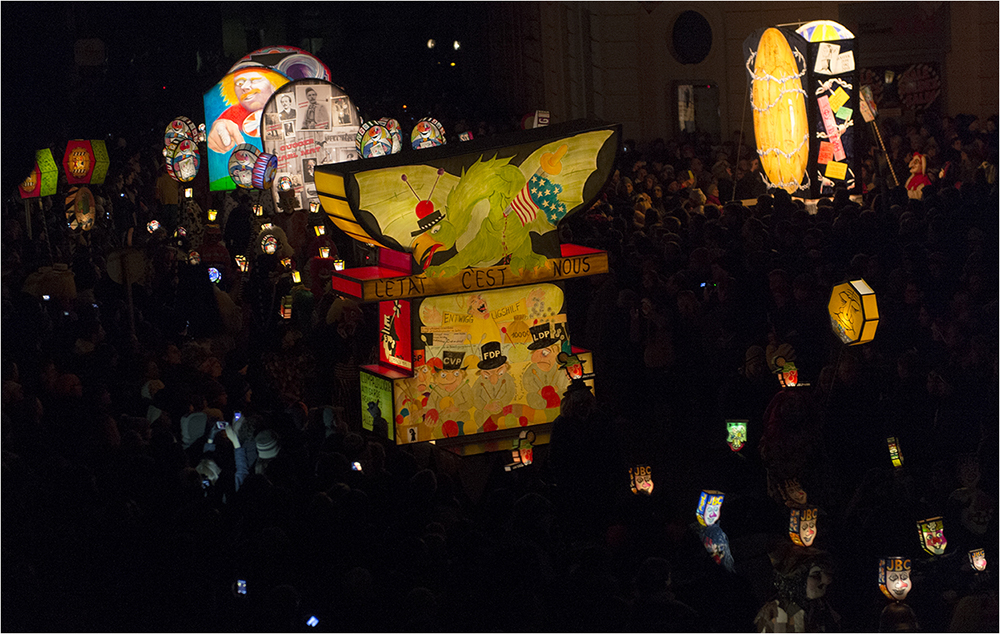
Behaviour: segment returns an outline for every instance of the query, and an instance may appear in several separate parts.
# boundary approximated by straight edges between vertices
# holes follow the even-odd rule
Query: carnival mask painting
[[[879,586],[883,593],[890,599],[901,601],[905,599],[912,586],[912,582],[910,578],[911,566],[911,560],[900,556],[880,559],[879,572]]]
[[[927,519],[918,522],[921,545],[926,552],[932,555],[943,555],[947,545],[947,541],[944,535],[943,517],[936,517]]]
[[[640,465],[630,469],[630,473],[631,489],[634,495],[641,493],[647,495],[651,495],[654,485],[651,474],[651,467],[647,465]]]
[[[972,566],[976,571],[981,572],[985,570],[987,565],[984,549],[977,549],[969,551],[969,559]]]
[[[739,452],[747,441],[747,420],[734,420],[726,422],[728,435],[727,442],[731,450],[735,452]]]
[[[807,547],[811,546],[816,536],[817,530],[817,522],[818,510],[814,507],[808,507],[803,509],[792,509],[790,513],[789,533],[792,540],[796,545]]]
[[[716,523],[719,518],[725,494],[719,491],[710,490],[701,492],[699,503],[696,515],[699,523],[703,526],[709,526]]]

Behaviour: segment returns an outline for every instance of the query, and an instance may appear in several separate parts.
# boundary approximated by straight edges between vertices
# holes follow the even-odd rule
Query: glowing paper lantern
[[[291,295],[287,295],[282,298],[282,303],[280,309],[280,314],[283,319],[291,319],[292,315],[292,311],[293,303]]]
[[[94,158],[94,167],[90,181],[91,184],[104,184],[110,163],[110,160],[104,140],[91,140],[91,145]]]
[[[209,267],[208,270],[209,280],[213,283],[218,284],[221,280],[222,276],[218,268],[214,267]]]
[[[197,265],[201,262],[201,258],[200,254],[196,251],[191,251],[188,256],[188,260],[189,264],[193,265]]]
[[[291,268],[293,263],[291,258],[286,258],[281,259],[281,263],[284,268],[289,269]]]
[[[149,233],[153,233],[159,229],[160,229],[160,223],[155,219],[147,223],[147,229]]]
[[[319,247],[319,257],[324,259],[329,258],[330,252],[330,248],[327,246],[321,246],[323,247]]]
[[[197,142],[188,137],[175,137],[165,151],[165,162],[168,174],[175,180],[179,182],[190,182],[196,177],[200,166],[200,159]]]
[[[571,381],[583,379],[584,374],[583,361],[575,354],[570,355],[564,352],[560,352],[557,356],[557,360],[561,367],[567,374]]]
[[[739,452],[747,441],[747,420],[732,420],[726,421],[727,435],[727,443],[732,451]]]
[[[356,147],[362,158],[372,158],[392,154],[393,141],[391,132],[380,121],[370,121],[364,123],[359,129],[355,138]]]
[[[535,440],[535,435],[533,431],[527,430],[522,430],[519,435],[515,449],[512,450],[512,462],[504,466],[505,471],[509,471],[529,465],[533,463],[533,444]]]
[[[273,183],[274,177],[277,167],[277,158],[275,155],[262,153],[256,159],[252,172],[252,186],[257,189],[270,189]]]
[[[320,203],[317,201],[311,201],[310,204],[310,212],[313,213],[319,213],[320,209]]]
[[[710,526],[718,521],[721,511],[721,506],[724,500],[725,495],[723,492],[712,490],[703,490],[700,495],[699,502],[696,514],[698,522],[703,526]]]
[[[72,229],[80,228],[84,231],[90,231],[93,227],[95,220],[96,203],[92,192],[86,187],[74,188],[68,192],[65,202],[67,221]]]
[[[833,288],[828,306],[833,332],[847,345],[856,345],[870,342],[874,337],[879,321],[879,314],[874,290],[863,279],[859,279],[837,285]]]
[[[301,282],[301,273],[297,270],[293,270],[292,273],[292,279],[294,284],[300,284]]]
[[[334,269],[337,271],[343,271],[345,267],[345,263],[344,260],[337,259],[339,260],[334,260]]]
[[[167,125],[164,135],[164,147],[169,146],[176,138],[188,138],[198,142],[200,134],[199,127],[189,118],[185,116],[178,116]]]
[[[630,487],[633,494],[637,494],[641,493],[647,495],[651,495],[653,491],[654,485],[651,473],[651,467],[647,465],[638,465],[629,469],[630,479]]]
[[[802,509],[794,508],[790,510],[789,534],[791,539],[796,545],[806,547],[811,546],[816,536],[817,530],[817,525],[818,509],[814,507],[807,507]]]
[[[314,225],[314,231],[317,237],[319,237],[325,235],[325,226],[323,225]]]
[[[912,587],[912,582],[910,578],[911,566],[911,559],[900,557],[890,557],[880,559],[879,568],[879,587],[887,598],[898,601],[904,600]]]
[[[435,119],[427,117],[417,122],[411,133],[411,145],[413,149],[421,149],[440,146],[446,143],[444,127]]]
[[[282,175],[278,180],[278,189],[283,192],[291,191],[293,187],[290,177],[286,175]]]
[[[978,549],[970,550],[968,554],[971,566],[977,571],[981,572],[985,570],[987,566],[987,562],[984,549]]]
[[[399,153],[402,149],[402,134],[399,122],[395,119],[387,118],[383,118],[378,121],[389,131],[391,142],[391,153],[394,154]]]
[[[901,467],[903,463],[903,458],[898,439],[894,437],[887,437],[887,443],[889,450],[891,460],[894,467]]]
[[[36,160],[31,172],[23,183],[19,184],[19,191],[22,198],[32,198],[56,194],[58,179],[58,168],[49,149],[36,150]]]
[[[809,42],[821,42],[854,39],[854,34],[844,26],[836,22],[828,20],[815,20],[807,23],[797,28],[796,32]]]
[[[67,183],[71,185],[78,184],[89,184],[96,163],[90,141],[80,140],[68,141],[63,162]]]
[[[229,175],[238,187],[249,189],[253,188],[254,169],[261,152],[254,146],[250,144],[240,144],[233,149],[228,161],[228,167]]]
[[[242,255],[238,255],[234,258],[238,266],[240,272],[245,273],[249,270],[249,264],[247,258]]]
[[[207,213],[208,221],[213,223],[216,221],[218,212],[216,209],[209,209]]]
[[[922,520],[917,522],[921,547],[928,553],[932,555],[943,555],[947,545],[947,541],[944,535],[943,519],[941,516]]]
[[[269,255],[272,255],[276,253],[279,245],[276,237],[269,234],[262,238],[260,246],[262,252]]]
[[[275,69],[291,79],[299,79],[314,78],[329,81],[331,76],[329,68],[320,60],[305,50],[295,47],[281,45],[283,46],[270,46],[258,49],[248,54],[236,62],[229,72],[232,72],[247,65],[260,64]]]
[[[253,207],[254,215],[258,217],[262,217],[263,215],[263,206],[259,204],[254,204]]]
[[[745,48],[749,49],[746,67],[751,79],[751,106],[753,111],[754,131],[761,165],[772,187],[784,189],[792,195],[801,188],[809,157],[809,123],[807,118],[806,99],[802,78],[807,73],[805,57],[799,49],[798,43],[793,47],[784,32],[776,28],[767,28],[754,43],[754,37],[748,38]],[[789,33],[791,38],[799,38],[795,34]]]

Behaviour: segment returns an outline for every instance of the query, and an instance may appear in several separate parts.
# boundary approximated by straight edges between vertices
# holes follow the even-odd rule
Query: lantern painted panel
[[[258,159],[261,154],[257,148],[250,144],[243,144],[233,149],[228,161],[228,168],[229,174],[232,180],[238,187],[248,189],[253,188],[253,171]]]
[[[363,370],[360,374],[361,386],[362,428],[390,440],[394,440],[394,427],[391,423],[393,413],[393,394],[392,381],[385,377],[375,373]]]
[[[525,429],[521,431],[511,452],[511,462],[504,467],[505,471],[511,471],[532,464],[533,460],[533,448],[536,436],[533,431]]]
[[[82,140],[68,141],[63,162],[67,183],[71,185],[78,184],[89,184],[95,167],[95,159],[90,141]]]
[[[280,45],[263,47],[248,54],[236,62],[229,72],[235,71],[246,66],[261,65],[271,68],[294,80],[311,78],[329,81],[331,77],[330,70],[323,62],[307,51],[296,47]]]
[[[427,117],[418,121],[411,132],[411,144],[413,149],[422,149],[444,145],[446,142],[444,126],[434,118]]]
[[[196,141],[199,141],[199,127],[189,118],[185,116],[178,116],[167,125],[164,135],[164,146],[168,147],[175,138],[189,138]]]
[[[49,149],[36,150],[36,160],[31,172],[23,183],[18,186],[22,198],[32,198],[44,196],[50,196],[56,193],[58,178],[58,168]]]
[[[190,138],[178,136],[174,138],[165,150],[165,162],[168,174],[175,180],[182,183],[194,180],[200,167],[200,157],[197,142]]]
[[[917,522],[918,529],[921,547],[928,553],[932,555],[940,555],[944,554],[947,544],[947,540],[944,534],[943,517],[934,517]]]
[[[650,465],[638,465],[629,469],[630,481],[630,488],[633,494],[637,494],[651,495],[654,488],[654,484]]]
[[[696,513],[698,522],[703,526],[708,526],[716,523],[720,516],[721,508],[725,495],[723,492],[712,490],[703,490],[700,495],[698,507]]]
[[[808,507],[804,508],[794,508],[790,511],[789,534],[791,539],[796,545],[806,547],[811,546],[817,534],[817,529],[818,509],[815,507]]]
[[[911,570],[911,560],[903,557],[889,557],[880,559],[879,568],[879,587],[887,598],[898,601],[904,600],[912,587],[912,582],[910,578]]]
[[[726,421],[727,437],[727,443],[732,451],[739,452],[743,447],[747,440],[747,420],[731,420]]]
[[[899,440],[895,437],[887,437],[887,443],[891,461],[894,467],[901,467],[903,464],[903,457],[900,447]]]
[[[984,549],[978,549],[970,550],[968,554],[971,566],[977,571],[981,572],[985,570],[987,566],[987,562]]]
[[[857,345],[869,342],[874,338],[879,320],[879,312],[874,291],[862,278],[836,285],[832,291],[828,306],[832,329],[842,342],[848,345]]]
[[[84,231],[92,230],[95,222],[96,204],[93,194],[88,187],[74,187],[68,193],[65,202],[67,224],[73,229],[79,228]]]
[[[410,302],[406,300],[396,300],[379,302],[379,323],[380,331],[379,362],[393,366],[407,372],[412,371],[412,347],[411,334],[412,326]],[[453,353],[450,357],[446,351],[446,357],[443,363],[443,371],[457,371],[462,362]],[[326,248],[329,255],[329,247],[320,247]]]

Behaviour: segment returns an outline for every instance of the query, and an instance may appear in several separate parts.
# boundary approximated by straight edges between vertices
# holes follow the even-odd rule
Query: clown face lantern
[[[928,553],[932,555],[943,555],[947,545],[947,541],[944,535],[943,520],[942,516],[923,520],[917,522],[918,526],[920,540],[922,548]]]
[[[892,600],[901,601],[905,599],[912,586],[910,577],[911,567],[911,559],[900,557],[890,557],[880,559],[879,572],[879,586],[884,595]]]
[[[791,509],[789,527],[789,534],[791,539],[796,545],[806,547],[811,546],[816,536],[817,530],[817,523],[818,509],[814,507],[807,507],[803,509]]]
[[[639,465],[629,470],[630,476],[630,483],[632,493],[637,495],[641,493],[647,495],[651,495],[654,487],[653,480],[651,474],[651,467],[647,465]]]
[[[739,452],[747,441],[747,420],[733,420],[731,421],[726,421],[727,433],[727,443],[732,451]]]
[[[697,513],[696,513],[698,522],[703,526],[709,526],[715,524],[719,518],[725,494],[719,491],[709,490],[703,490],[700,495]]]
[[[971,566],[977,571],[981,572],[985,570],[987,565],[984,549],[977,549],[969,551],[969,558]]]
[[[901,451],[899,442],[896,437],[888,437],[887,440],[891,461],[894,467],[898,468],[902,466],[903,462],[903,457]]]

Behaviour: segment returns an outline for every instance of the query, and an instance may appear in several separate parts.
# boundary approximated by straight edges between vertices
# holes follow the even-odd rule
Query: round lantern
[[[269,255],[273,255],[277,252],[279,245],[277,238],[275,236],[268,234],[261,239],[261,248],[262,252]]]
[[[391,133],[384,125],[377,121],[370,121],[364,123],[359,129],[355,139],[355,145],[360,155],[364,158],[371,158],[388,155],[392,153],[393,142]]]
[[[249,189],[253,188],[253,184],[254,168],[258,158],[261,154],[257,148],[250,144],[240,144],[234,148],[228,162],[228,170],[230,176],[238,187]]]
[[[836,285],[833,289],[828,305],[828,309],[834,333],[847,345],[856,345],[870,342],[874,337],[879,321],[879,315],[875,292],[862,278]]]
[[[273,183],[275,174],[277,167],[277,159],[275,155],[271,154],[261,153],[256,160],[252,172],[252,186],[257,189],[270,189]]]
[[[917,522],[921,546],[928,554],[935,555],[943,555],[947,545],[947,540],[944,535],[943,519],[941,516],[922,520]]]
[[[411,145],[413,149],[420,149],[439,146],[446,144],[444,127],[435,119],[427,117],[417,122],[411,133]]]
[[[168,174],[175,180],[179,182],[190,182],[196,177],[200,164],[200,157],[196,141],[189,137],[182,137],[178,136],[173,139],[166,149],[165,154],[165,161]]]
[[[214,267],[208,267],[208,273],[210,282],[217,284],[221,281],[222,275],[218,268]]]
[[[817,533],[817,525],[818,509],[815,507],[808,507],[804,508],[794,508],[790,511],[789,534],[792,541],[799,546],[808,547],[812,545]]]
[[[388,118],[383,118],[378,121],[388,130],[392,142],[391,149],[391,153],[396,154],[402,150],[402,135],[400,125],[396,119]]]
[[[90,231],[93,227],[95,220],[96,202],[92,193],[87,187],[71,188],[65,200],[67,222],[72,229],[80,228],[84,231]]]
[[[809,42],[821,42],[854,39],[853,33],[848,29],[839,23],[829,20],[815,20],[802,25],[796,29],[796,32]]]
[[[879,587],[887,598],[898,601],[904,600],[912,587],[912,582],[910,578],[911,564],[910,559],[902,557],[889,557],[880,559],[879,570]]]
[[[177,138],[189,138],[197,141],[199,136],[199,128],[190,118],[183,116],[179,116],[170,122],[165,129],[164,138],[164,145],[168,146]]]
[[[696,514],[698,522],[703,526],[709,526],[716,523],[720,517],[721,509],[725,494],[723,492],[712,490],[703,490],[700,495],[698,507]]]

